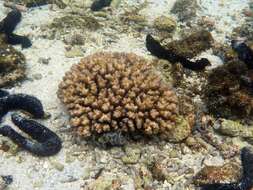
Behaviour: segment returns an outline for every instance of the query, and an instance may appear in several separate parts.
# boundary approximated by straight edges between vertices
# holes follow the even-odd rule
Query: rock
[[[199,30],[188,35],[182,39],[173,41],[166,44],[164,44],[164,48],[174,53],[179,56],[181,56],[185,58],[190,59],[198,55],[202,52],[206,50],[211,48],[213,41],[214,41],[212,36],[211,33],[206,30]]]
[[[82,57],[83,56],[83,52],[80,48],[76,47],[75,47],[70,50],[66,52],[65,51],[65,55],[67,58]]]
[[[165,16],[161,16],[159,17],[154,20],[154,28],[156,28],[158,30],[170,32],[173,32],[175,30],[176,26],[176,22],[173,18]]]
[[[83,35],[77,33],[75,34],[74,34],[70,36],[65,37],[65,40],[64,40],[66,44],[70,44],[71,46],[80,45],[84,45],[85,40]]]
[[[182,117],[178,117],[176,123],[176,127],[172,128],[169,134],[166,134],[166,139],[170,142],[180,142],[187,138],[191,133],[191,127],[192,127],[187,120]],[[163,139],[163,135],[161,135],[162,137]]]
[[[223,135],[224,135],[232,137],[240,137],[242,141],[243,140],[246,141],[251,144],[253,144],[253,126],[249,126],[243,125],[236,121],[228,120],[223,119],[221,123],[220,128],[217,130]]]
[[[205,96],[204,100],[210,113],[211,113],[217,117],[223,117],[229,119],[236,119],[236,118],[240,119],[250,117],[253,115],[253,101],[252,90],[250,86],[246,82],[244,78],[250,79],[251,72],[243,62],[237,61],[232,61],[227,63],[212,70],[209,75],[207,80],[208,80],[207,84],[204,90]]]
[[[84,15],[82,14],[81,16],[77,14],[68,14],[58,18],[55,18],[49,26],[47,26],[47,28],[51,29],[49,38],[53,38],[58,35],[64,35],[75,29],[84,31],[87,30],[95,31],[96,30],[101,26],[99,23],[96,19],[96,18],[91,15]]]
[[[38,63],[48,65],[50,60],[52,59],[50,58],[45,58],[41,57],[38,59]]]
[[[141,151],[140,147],[132,146],[126,146],[125,149],[125,153],[127,154],[120,159],[124,162],[122,163],[129,164],[134,164],[138,162],[140,158]]]
[[[13,48],[12,46],[5,43],[4,37],[1,33],[0,36],[0,87],[2,87],[13,84],[14,83],[17,81],[25,78],[25,64],[26,64],[24,55]]]
[[[50,162],[53,167],[57,170],[59,171],[63,171],[64,169],[64,165],[61,163],[53,159],[50,159]]]
[[[99,177],[99,178],[95,180],[95,181],[90,184],[89,185],[89,189],[96,190],[108,190],[106,189],[110,190],[109,189],[113,190],[112,186],[113,180],[113,178],[107,177]]]
[[[9,153],[8,157],[9,156],[15,156],[21,149],[20,147],[13,142],[8,139],[7,137],[1,137],[0,144],[0,149],[4,151],[5,152]]]
[[[219,132],[223,135],[234,137],[239,136],[243,133],[244,130],[245,132],[245,126],[244,126],[238,122],[230,120],[224,120],[226,119],[222,120],[221,125],[219,129]]]
[[[91,174],[91,169],[89,168],[84,168],[83,175],[82,174],[82,179],[85,180],[89,178]]]
[[[159,181],[163,181],[167,178],[166,177],[168,174],[164,168],[163,165],[157,162],[156,161],[150,169],[153,177],[153,178]]]
[[[139,174],[142,179],[144,186],[145,187],[151,185],[152,185],[153,178],[151,173],[146,166],[142,165],[139,169]]]
[[[177,15],[179,20],[179,21],[184,22],[190,21],[196,17],[197,15],[197,9],[198,5],[197,4],[197,0],[177,0],[173,7],[171,12]]]
[[[12,2],[24,4],[27,7],[32,7],[44,5],[53,3],[57,5],[60,8],[64,9],[66,6],[65,2],[64,4],[62,0],[14,0],[16,1],[12,0],[11,0]]]
[[[200,185],[210,184],[219,183],[226,183],[235,182],[239,181],[239,180],[241,176],[240,166],[238,164],[232,163],[228,163],[222,166],[205,166],[194,178],[194,184],[199,186]]]
[[[42,74],[38,73],[37,74],[33,74],[32,77],[34,80],[38,80],[42,79],[43,75],[42,77]]]
[[[0,190],[2,190],[6,189],[7,186],[5,182],[1,176],[0,179]]]
[[[112,8],[118,8],[120,6],[121,0],[112,0],[111,5]]]

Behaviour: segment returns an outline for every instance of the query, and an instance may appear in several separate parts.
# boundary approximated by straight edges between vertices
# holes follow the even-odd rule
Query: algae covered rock
[[[73,66],[69,72],[68,71],[59,86],[58,95],[60,99],[66,106],[71,116],[71,125],[80,136],[88,137],[109,132],[119,132],[125,134],[139,134],[150,136],[157,135],[169,141],[178,142],[183,140],[191,133],[191,126],[186,119],[181,116],[179,110],[179,101],[176,95],[169,85],[162,79],[147,60],[132,53],[97,53],[84,58],[80,63]]]
[[[210,112],[216,116],[220,117],[231,118],[231,117],[246,118],[252,116],[253,112],[253,101],[252,90],[245,80],[245,76],[248,80],[248,76],[251,72],[245,64],[238,61],[239,62],[231,62],[216,68],[209,74],[208,78],[208,82],[205,88],[205,101]]]
[[[172,142],[178,142],[182,141],[182,140],[187,138],[191,132],[191,125],[189,125],[189,120],[187,120],[182,117],[178,117],[176,120],[175,127],[169,131],[161,135],[163,137],[169,141]],[[167,138],[168,137],[170,138]]]
[[[135,146],[127,146],[126,145],[125,150],[126,155],[121,158],[123,163],[128,164],[133,164],[137,163],[140,159],[141,153],[141,147]]]
[[[172,9],[171,12],[177,15],[179,20],[180,21],[182,22],[189,21],[197,16],[197,1],[195,0],[177,0]]]
[[[12,0],[11,1],[13,2],[23,4],[27,7],[32,7],[44,5],[53,3],[57,5],[60,8],[65,8],[66,6],[66,4],[61,0],[14,0],[16,1]]]
[[[246,127],[241,124],[238,122],[237,122],[230,120],[222,120],[221,127],[220,126],[219,131],[221,134],[233,137],[239,136],[243,133],[246,128]]]
[[[106,190],[113,189],[117,190],[116,189],[112,187],[114,187],[114,182],[116,179],[112,177],[100,177],[93,182],[89,184],[88,189],[97,190]]]
[[[84,30],[94,31],[100,28],[101,25],[100,24],[94,16],[87,14],[83,15],[73,14],[67,14],[63,16],[53,19],[52,23],[49,24],[49,26],[47,26],[50,30],[50,36],[51,38],[55,38],[55,36],[60,35],[60,36],[70,33],[74,30],[86,31]]]
[[[221,123],[220,128],[217,130],[223,135],[233,137],[239,137],[241,140],[246,141],[251,144],[253,144],[253,126],[249,126],[243,125],[237,121],[227,120],[223,119]]]
[[[0,87],[3,87],[13,83],[24,78],[25,76],[25,59],[24,55],[16,50],[10,45],[6,44],[4,39],[4,35],[0,35]]]
[[[196,56],[201,53],[201,52],[211,48],[213,42],[213,38],[210,32],[209,32],[205,30],[199,30],[201,31],[197,31],[190,34],[184,38],[180,40],[176,40],[166,44],[164,44],[164,46],[167,50],[172,52],[179,56],[181,56],[185,58],[190,59]]]
[[[156,18],[154,22],[154,27],[158,30],[170,32],[173,32],[175,30],[176,26],[176,22],[173,18],[165,16],[161,16],[157,18]]]
[[[206,166],[195,176],[194,180],[194,184],[199,186],[209,184],[224,183],[233,182],[238,182],[241,176],[240,166],[238,164],[232,163],[228,163],[222,166]]]

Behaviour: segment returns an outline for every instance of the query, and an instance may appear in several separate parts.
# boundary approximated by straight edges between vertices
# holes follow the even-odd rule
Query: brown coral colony
[[[171,129],[176,125],[178,113],[178,101],[174,92],[164,82],[152,68],[151,64],[143,58],[132,53],[97,53],[82,59],[80,63],[73,66],[69,72],[67,72],[59,86],[58,95],[60,99],[66,106],[71,116],[71,125],[81,136],[88,137],[94,134],[98,134],[110,131],[133,132],[140,132],[147,135],[158,134],[164,135],[169,134]]]

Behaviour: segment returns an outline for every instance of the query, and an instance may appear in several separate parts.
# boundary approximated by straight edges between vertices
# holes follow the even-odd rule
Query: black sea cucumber
[[[184,66],[183,67],[196,71],[205,69],[206,66],[210,65],[210,62],[205,58],[199,59],[201,60],[191,61],[184,57],[178,55],[173,52],[167,50],[163,47],[162,47],[160,43],[153,38],[149,33],[146,38],[146,46],[148,51],[153,55],[154,55],[159,58],[168,60],[169,61],[172,63],[180,63]]]
[[[4,97],[9,95],[9,92],[4,90],[1,90],[0,88],[0,98]]]
[[[241,151],[241,159],[243,171],[242,177],[240,181],[236,183],[224,184],[210,184],[202,186],[202,190],[250,190],[253,186],[253,152],[252,148],[246,147],[244,147]]]
[[[19,44],[21,44],[22,48],[27,48],[31,46],[32,44],[30,40],[26,36],[22,36],[14,34],[13,32],[18,24],[21,20],[22,14],[21,16],[21,12],[15,9],[13,10],[7,14],[7,15],[0,23],[0,33],[4,33],[6,35],[6,39],[7,43],[14,45]]]
[[[237,52],[238,56],[238,58],[242,61],[247,65],[249,69],[253,69],[253,52],[249,46],[248,46],[243,42],[235,40],[232,40],[231,45],[234,51],[235,50]]]
[[[91,10],[94,11],[98,11],[105,7],[110,6],[110,5],[112,1],[113,0],[96,0],[92,3],[91,8]]]
[[[0,114],[6,114],[8,111],[16,109],[23,110],[28,112],[34,116],[36,118],[43,118],[44,114],[45,115],[43,107],[41,103],[36,97],[24,94],[14,94],[8,95],[7,93],[7,95],[2,97],[0,96]],[[3,91],[0,91],[0,95],[4,93]]]
[[[13,181],[13,176],[9,175],[5,176],[1,176],[5,183],[7,185],[11,184]]]
[[[37,122],[33,120],[27,119],[17,114],[12,114],[12,120],[14,124],[18,126],[18,128],[32,137],[33,139],[37,141],[37,142],[32,141],[26,138],[19,134],[10,127],[11,126],[6,125],[0,128],[0,134],[1,134],[8,137],[23,148],[31,152],[36,155],[41,156],[50,156],[55,154],[59,152],[62,146],[62,143],[60,138],[52,131]]]
[[[48,156],[53,155],[59,152],[62,146],[61,139],[52,131],[35,121],[27,119],[17,114],[12,114],[12,120],[14,124],[18,126],[21,130],[31,136],[32,139],[37,141],[37,143],[21,135],[11,128],[10,126],[6,125],[0,127],[0,134],[8,137],[24,149],[29,151],[39,156]],[[28,112],[34,116],[32,117],[39,118],[44,118],[45,114],[43,107],[40,101],[36,97],[24,94],[10,94],[6,91],[0,89],[0,119],[7,113],[11,110],[19,109]]]

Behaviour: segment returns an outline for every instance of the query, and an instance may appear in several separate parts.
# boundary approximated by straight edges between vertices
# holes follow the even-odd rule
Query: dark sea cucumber
[[[197,71],[205,69],[206,66],[210,65],[210,63],[206,58],[202,58],[198,60],[194,61],[191,61],[184,57],[178,55],[171,51],[166,50],[164,47],[149,34],[148,34],[146,38],[146,46],[148,51],[153,55],[154,55],[159,58],[168,60],[169,62],[174,63],[180,63],[186,68]]]
[[[13,33],[13,32],[20,21],[21,21],[22,15],[20,11],[16,9],[13,10],[7,14],[7,15],[0,23],[0,33],[4,33],[5,34],[7,39],[7,43],[14,45],[19,44],[21,44],[22,48],[27,48],[31,46],[32,44],[30,40],[30,39],[25,36],[21,36]]]
[[[30,95],[22,94],[13,94],[2,97],[0,97],[0,114],[2,113],[4,114],[11,110],[13,110],[17,109],[26,111],[33,115],[36,118],[43,118],[45,114],[43,107],[40,101],[35,97]],[[0,91],[0,94],[4,94],[5,93]]]
[[[253,186],[253,152],[252,148],[248,147],[244,147],[241,151],[241,159],[243,171],[242,177],[240,181],[236,183],[222,184],[209,184],[202,186],[201,190],[250,190]]]
[[[28,134],[33,140],[31,140],[21,135],[11,128],[10,126],[6,125],[0,127],[0,134],[8,137],[17,144],[26,150],[27,150],[38,156],[50,156],[55,154],[59,152],[62,146],[61,140],[55,133],[44,126],[33,120],[25,118],[19,115],[14,113],[12,116],[12,122],[20,128],[24,132]],[[10,111],[18,109],[23,110],[32,114],[36,118],[44,118],[45,114],[42,103],[41,104],[40,100],[33,96],[24,94],[11,94],[4,90],[0,90],[0,118],[1,118]]]
[[[12,120],[14,124],[18,126],[18,128],[32,137],[32,139],[36,140],[38,142],[35,142],[25,137],[24,137],[11,128],[10,126],[6,125],[0,128],[0,134],[1,134],[8,137],[17,144],[26,150],[36,155],[41,156],[49,156],[53,155],[57,153],[61,150],[62,146],[62,143],[60,138],[52,131],[44,126],[33,120],[29,119],[27,119],[17,114],[12,114]]]
[[[11,184],[13,181],[13,176],[9,175],[5,175],[7,176],[1,176],[5,183],[7,185]]]
[[[9,92],[5,90],[0,89],[0,98],[5,97],[9,95]]]
[[[105,7],[110,6],[110,5],[112,1],[113,0],[96,0],[92,3],[91,8],[91,10],[94,11],[98,11]]]
[[[253,69],[253,52],[249,46],[248,46],[243,42],[235,40],[232,40],[231,45],[234,51],[235,50],[237,52],[238,56],[238,58],[242,61],[247,65],[249,69]]]

